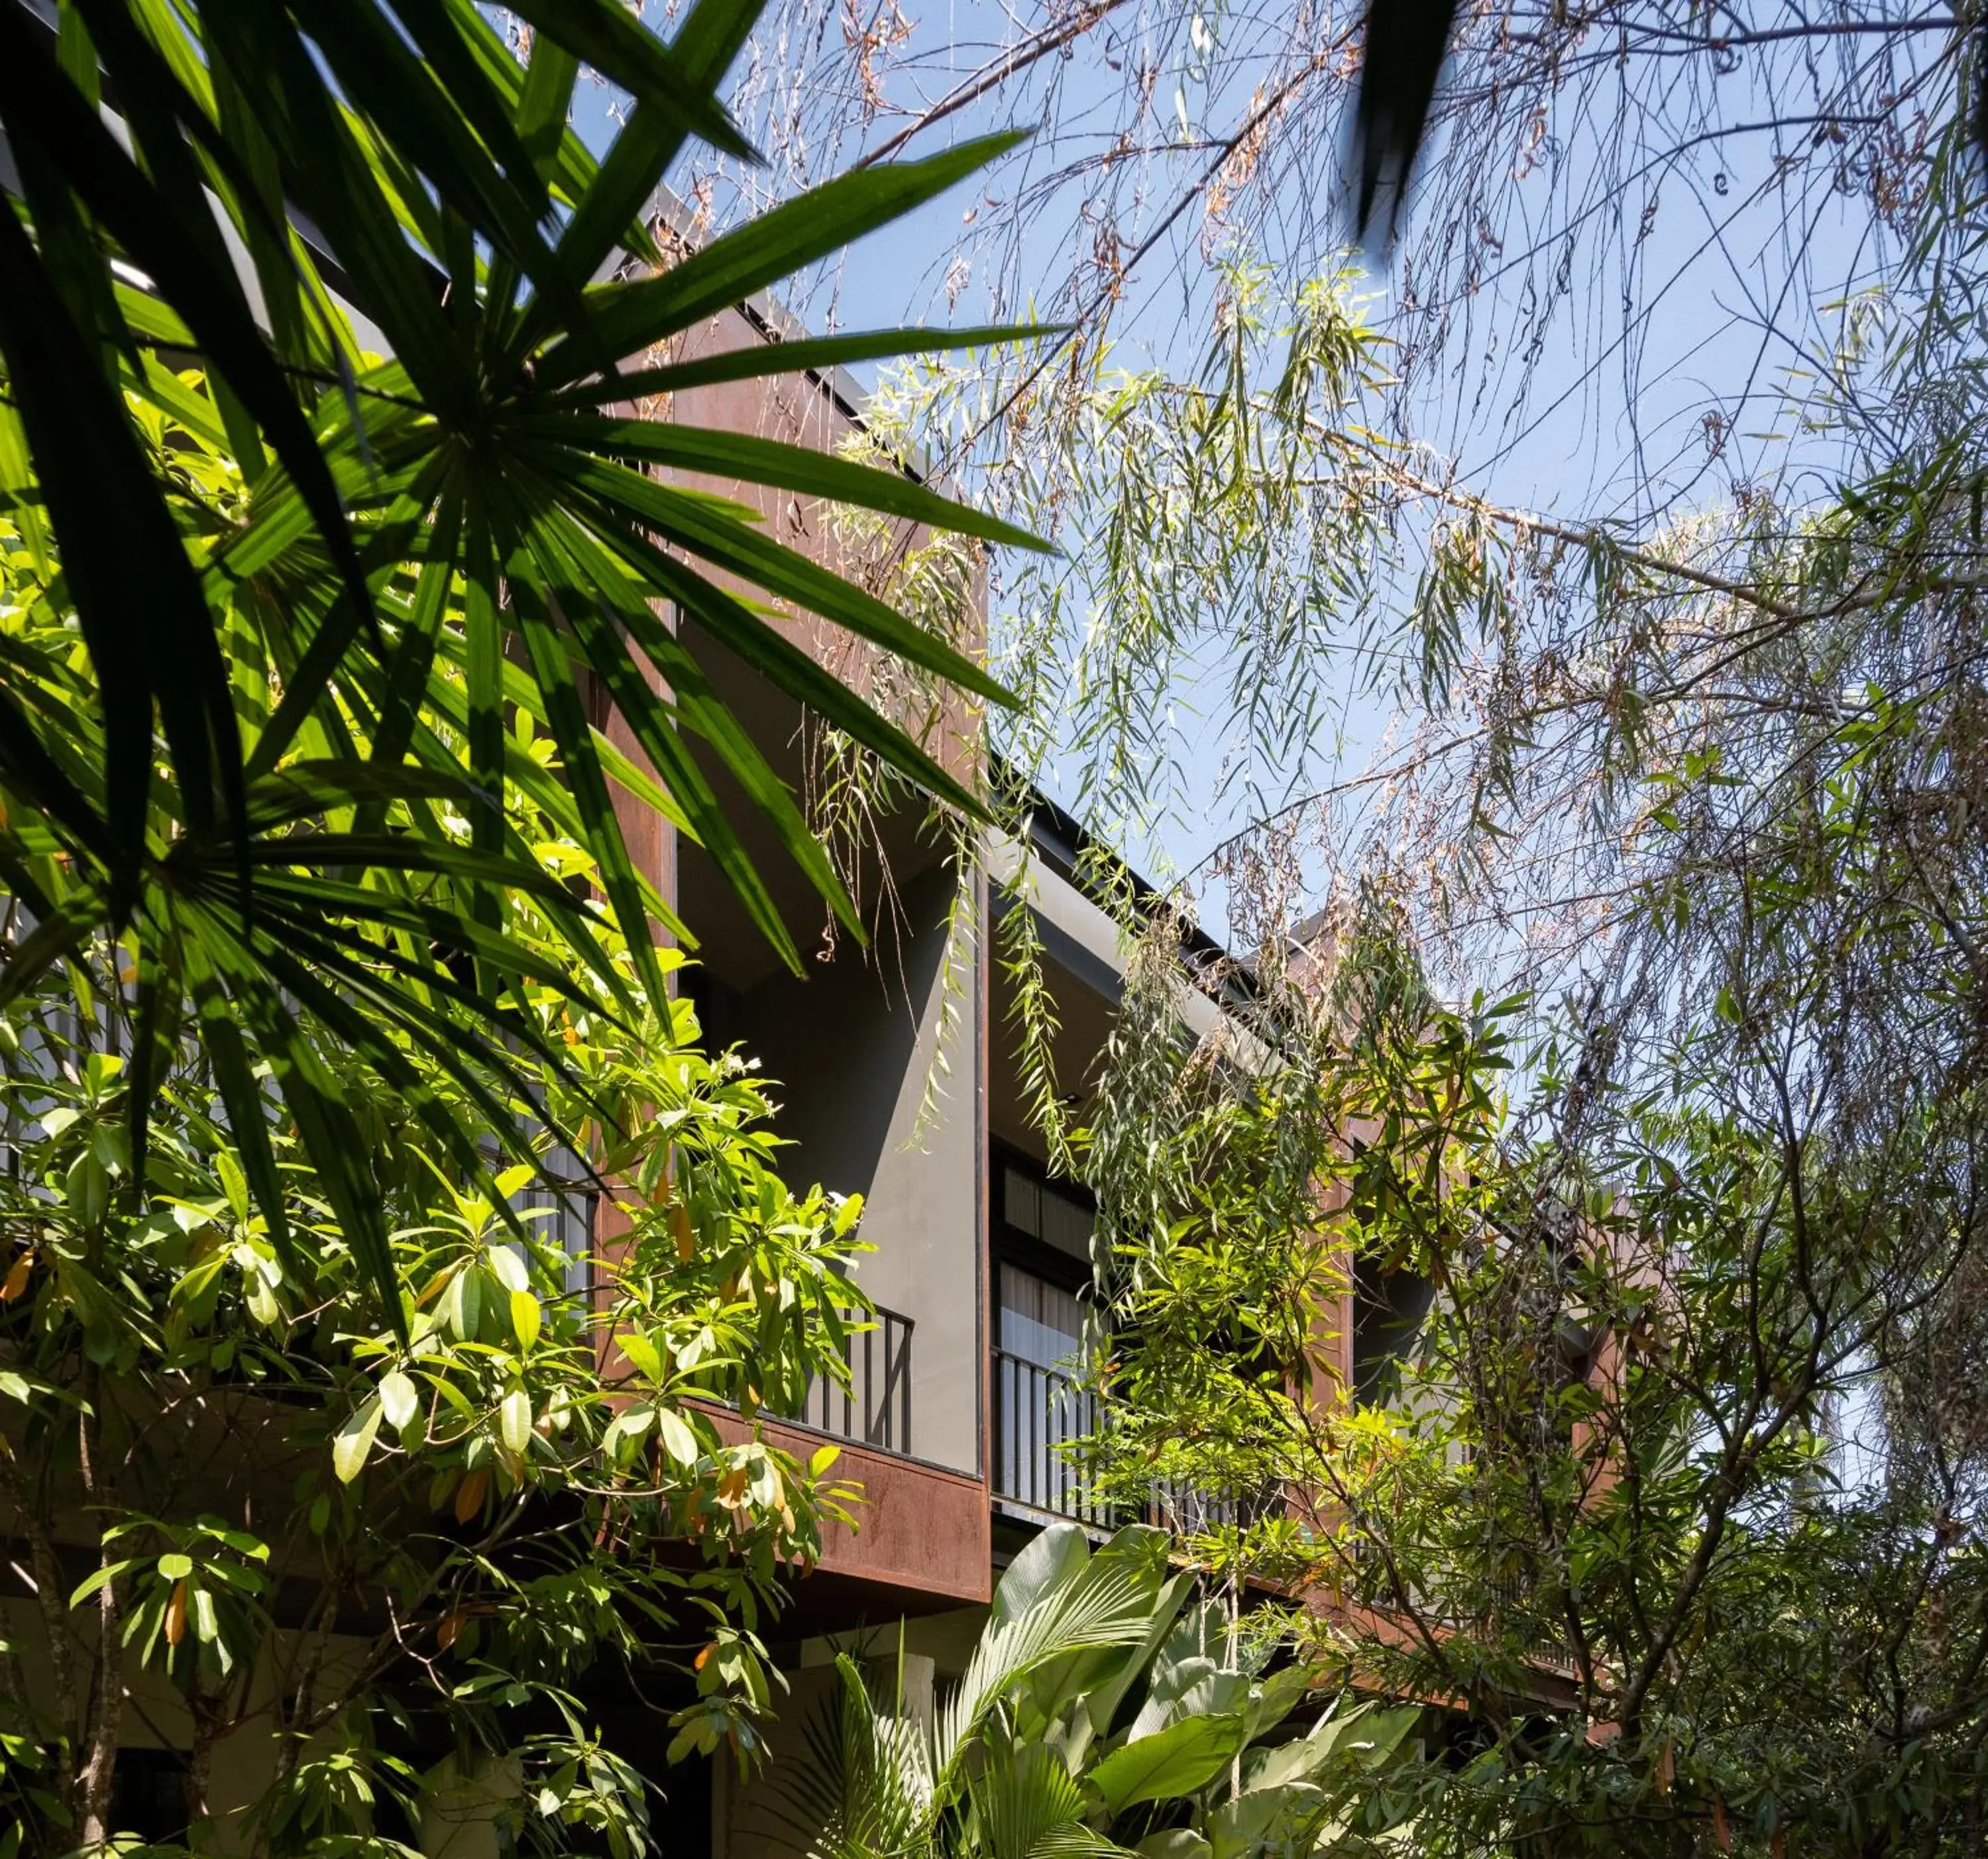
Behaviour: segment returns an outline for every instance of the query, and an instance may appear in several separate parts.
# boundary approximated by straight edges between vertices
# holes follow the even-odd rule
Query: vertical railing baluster
[[[1006,1359],[997,1354],[994,1382],[994,1427],[992,1477],[997,1490],[1006,1492],[1009,1480],[1007,1471],[1007,1444],[1012,1438],[1012,1423],[1007,1415],[1010,1377]]]
[[[1002,1349],[992,1351],[993,1415],[992,1484],[996,1494],[1036,1509],[1050,1511],[1095,1524],[1107,1522],[1112,1513],[1091,1496],[1083,1465],[1069,1452],[1090,1438],[1100,1421],[1100,1408],[1094,1392],[1070,1377]]]
[[[875,1360],[874,1347],[878,1333],[874,1324],[864,1331],[864,1368],[862,1382],[862,1404],[864,1442],[877,1444],[877,1433]]]
[[[849,1374],[840,1391],[843,1411],[840,1432],[844,1438],[851,1437],[852,1403],[852,1388],[854,1370],[853,1351],[853,1338],[845,1333],[843,1345],[843,1360]]]
[[[1032,1370],[1032,1379],[1036,1384],[1036,1398],[1030,1401],[1030,1481],[1032,1492],[1038,1502],[1046,1496],[1041,1459],[1043,1435],[1046,1430],[1043,1423],[1042,1393],[1040,1385],[1040,1370]]]
[[[1043,1418],[1043,1442],[1038,1461],[1039,1472],[1045,1507],[1062,1511],[1067,1496],[1063,1488],[1064,1469],[1057,1449],[1060,1432],[1061,1413],[1060,1380],[1052,1371],[1041,1371],[1041,1411]]]
[[[793,1418],[823,1432],[889,1452],[909,1453],[912,1439],[912,1348],[914,1320],[879,1307],[871,1313],[840,1312],[846,1325],[863,1327],[845,1328],[839,1347],[845,1373],[840,1389],[832,1374],[812,1377]],[[856,1339],[860,1333],[862,1347],[859,1360]]]
[[[1029,1501],[1033,1486],[1033,1424],[1030,1418],[1034,1400],[1030,1385],[1032,1371],[1029,1365],[1019,1361],[1015,1364],[1016,1424],[1015,1459],[1016,1495],[1024,1502]]]

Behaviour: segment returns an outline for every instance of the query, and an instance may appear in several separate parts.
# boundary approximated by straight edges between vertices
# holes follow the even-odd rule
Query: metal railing
[[[1412,1607],[1439,1628],[1495,1639],[1508,1636],[1520,1641],[1523,1658],[1535,1667],[1560,1672],[1574,1672],[1578,1664],[1570,1644],[1551,1625],[1542,1624],[1534,1611],[1538,1598],[1537,1576],[1522,1570],[1486,1583],[1478,1593],[1475,1611],[1433,1609],[1430,1598],[1411,1583],[1408,1597]],[[1379,1562],[1380,1552],[1371,1539],[1363,1536],[1353,1539],[1352,1555],[1355,1565]],[[1384,1590],[1371,1596],[1369,1604],[1386,1612],[1396,1610],[1394,1596]]]
[[[1076,1446],[1097,1434],[1101,1418],[1098,1397],[1070,1376],[998,1349],[993,1353],[994,1496],[1019,1506],[1106,1528],[1140,1520],[1184,1536],[1255,1521],[1276,1501],[1271,1492],[1217,1496],[1176,1481],[1156,1481],[1142,1505],[1111,1504],[1093,1497],[1087,1487]]]
[[[850,1372],[846,1387],[819,1376],[811,1383],[802,1409],[793,1418],[826,1433],[886,1452],[908,1455],[911,1450],[911,1346],[914,1320],[880,1306],[871,1315],[845,1312],[847,1320],[869,1326],[844,1337],[842,1356]]]
[[[1093,1501],[1085,1489],[1080,1471],[1066,1448],[1094,1435],[1097,1423],[1097,1397],[1066,1375],[1002,1350],[993,1353],[994,1439],[994,1488],[996,1496],[1022,1506],[1104,1526],[1114,1519],[1109,1507]]]
[[[1142,1520],[1181,1536],[1192,1536],[1223,1528],[1246,1526],[1258,1522],[1273,1509],[1281,1494],[1273,1486],[1242,1493],[1215,1494],[1176,1480],[1155,1481],[1144,1507]]]
[[[1528,1657],[1537,1663],[1560,1670],[1573,1671],[1577,1663],[1570,1644],[1554,1626],[1537,1624],[1537,1584],[1531,1575],[1513,1574],[1490,1585],[1485,1618],[1478,1625],[1494,1632],[1515,1632],[1523,1641]],[[1532,1624],[1525,1624],[1529,1614],[1533,1617]]]

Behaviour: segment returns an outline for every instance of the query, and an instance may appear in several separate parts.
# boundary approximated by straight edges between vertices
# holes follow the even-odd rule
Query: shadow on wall
[[[820,1819],[806,1804],[805,1785],[823,1736],[832,1736],[841,1694],[840,1681],[833,1665],[813,1665],[788,1675],[790,1689],[768,1735],[768,1762],[744,1783],[732,1778],[722,1859],[803,1859],[820,1829]],[[901,1665],[894,1648],[891,1654],[862,1661],[863,1675],[880,1698],[901,1697],[902,1714],[928,1727],[932,1722],[937,1679],[932,1657],[907,1651]]]
[[[943,868],[928,870],[904,883],[902,934],[884,931],[867,953],[845,941],[833,961],[814,963],[804,979],[776,971],[739,985],[729,978],[725,950],[713,945],[683,982],[714,1046],[738,1046],[773,1080],[782,1171],[799,1188],[812,1182],[865,1196],[863,1237],[876,1250],[860,1261],[858,1278],[875,1303],[911,1320],[912,1454],[969,1473],[979,1465],[979,1377],[969,1371],[980,1354],[980,1135],[975,1080],[976,985],[965,964],[951,979],[959,995],[938,1114],[921,1134],[918,1120],[927,1080],[937,1062],[945,1006],[946,924],[954,887]]]
[[[777,1134],[788,1143],[783,1170],[799,1186],[815,1180],[838,1191],[871,1193],[881,1164],[898,1141],[901,1101],[909,1090],[914,1112],[924,1075],[918,1063],[931,1043],[924,1036],[938,992],[951,879],[937,871],[915,880],[902,901],[908,922],[898,941],[887,928],[867,952],[844,940],[834,960],[815,963],[804,978],[777,972],[745,989],[728,983],[724,952],[713,948],[684,973],[681,985],[696,1006],[708,1044],[716,1049],[736,1044],[775,1084]]]

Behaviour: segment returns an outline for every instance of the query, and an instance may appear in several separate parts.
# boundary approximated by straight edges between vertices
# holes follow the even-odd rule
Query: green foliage
[[[1938,918],[1890,828],[1922,723],[1897,713],[1861,732],[1814,792],[1728,869],[1702,871],[1685,928],[1655,893],[1653,932],[1677,942],[1717,924],[1723,980],[1658,1050],[1631,1063],[1608,1029],[1564,1019],[1537,1047],[1514,1047],[1523,999],[1446,1012],[1345,935],[1340,969],[1314,950],[1265,1002],[1246,1063],[1182,1051],[1158,1066],[1134,1003],[1123,1099],[1108,1079],[1086,1159],[1116,1249],[1117,1293],[1097,1478],[1107,1492],[1134,1496],[1155,1471],[1231,1500],[1254,1482],[1272,1500],[1181,1537],[1182,1549],[1231,1581],[1266,1577],[1307,1596],[1305,1657],[1398,1696],[1452,1699],[1449,1748],[1379,1790],[1414,1800],[1417,1844],[1430,1851],[1706,1850],[1964,1851],[1981,1788],[1988,1595],[1983,1425],[1962,1357],[1975,1341],[1983,1229],[1971,1183],[1983,1137],[1974,969],[1964,941],[1979,914],[1978,869],[1950,845]],[[1709,756],[1665,786],[1666,809],[1714,810],[1751,799]],[[1370,1354],[1345,1363],[1334,1308],[1358,1323]],[[1354,1299],[1335,1307],[1326,1254]]]
[[[713,94],[757,10],[712,0],[665,46],[609,0],[530,8],[532,58],[523,66],[472,0],[318,8],[65,0],[55,41],[21,8],[0,18],[0,111],[22,190],[0,221],[0,561],[7,610],[0,633],[0,879],[37,926],[12,950],[5,988],[28,989],[97,935],[131,934],[143,1022],[169,1024],[190,999],[237,1127],[267,1066],[342,1226],[384,1292],[392,1277],[385,1225],[355,1166],[362,1133],[334,1084],[339,1047],[390,1066],[393,1041],[419,1051],[472,1100],[519,1090],[505,992],[546,981],[513,957],[509,921],[523,899],[613,992],[624,1021],[666,1011],[655,926],[691,941],[628,852],[616,790],[700,841],[788,963],[799,955],[706,772],[720,768],[853,934],[857,914],[793,799],[711,687],[692,643],[738,657],[910,782],[971,813],[977,803],[904,725],[825,672],[778,622],[803,613],[944,684],[963,708],[1002,693],[964,650],[766,533],[747,505],[664,478],[674,471],[846,502],[998,542],[1027,539],[886,469],[762,439],[621,416],[631,398],[800,366],[772,343],[713,358],[680,353],[706,319],[934,197],[1006,143],[849,174],[668,265],[646,218],[659,181],[689,137],[742,147]],[[626,93],[627,122],[597,161],[566,120],[583,65]],[[587,851],[599,910],[540,867],[520,799]],[[946,339],[907,332],[808,343],[806,365],[903,353]],[[279,1253],[289,1238],[273,1161],[249,1141],[242,1161]],[[476,1131],[437,1103],[435,1136],[475,1175]],[[140,1050],[129,1134],[140,1150],[158,1068]],[[591,946],[604,917],[626,950],[625,973],[610,976]],[[600,727],[610,703],[640,752],[624,755]],[[97,113],[100,92],[117,100],[122,138]]]
[[[1185,757],[1196,727],[1212,726],[1226,749],[1283,750],[1295,769],[1331,739],[1340,662],[1330,656],[1337,636],[1375,624],[1374,562],[1389,552],[1399,461],[1361,424],[1366,401],[1385,379],[1386,345],[1368,323],[1347,270],[1287,286],[1259,262],[1224,250],[1217,314],[1202,367],[1182,375],[1117,363],[1107,347],[1087,343],[1073,367],[1046,376],[1013,346],[904,365],[887,378],[874,413],[882,431],[952,451],[984,432],[995,435],[984,495],[994,507],[1016,510],[1063,546],[1059,555],[1007,561],[995,586],[990,662],[1023,702],[992,722],[995,745],[1024,782],[1057,779],[1074,811],[1108,835],[1147,830],[1172,806],[1202,805]]]
[[[498,791],[477,796],[474,583],[418,559],[381,583],[431,640],[397,725],[350,683],[284,718],[301,681],[276,583],[237,589],[225,632],[234,715],[251,753],[252,897],[222,842],[189,832],[173,784],[153,784],[138,911],[120,933],[106,928],[105,874],[15,794],[0,838],[14,864],[0,1004],[8,1171],[2,1188],[0,1496],[28,1543],[49,1690],[6,1668],[5,1787],[38,1851],[102,1838],[115,1750],[130,1728],[118,1686],[92,1678],[93,1641],[178,1695],[191,1754],[191,1806],[270,1854],[360,1842],[384,1803],[472,1786],[536,1843],[646,1849],[646,1779],[576,1702],[580,1678],[610,1664],[663,1690],[667,1760],[728,1750],[752,1760],[774,1684],[758,1630],[851,1495],[827,1484],[832,1449],[800,1465],[762,1440],[759,1415],[799,1411],[812,1378],[843,1376],[857,1204],[782,1184],[763,1086],[737,1056],[706,1056],[689,1007],[644,984],[685,958],[623,935],[590,842],[595,825],[539,686],[501,662]],[[110,755],[60,559],[19,506],[1,565],[5,651],[63,766],[106,793]],[[226,532],[255,519],[210,376],[150,367],[154,397],[129,402],[157,468]],[[275,1752],[260,1801],[208,1802],[214,1751],[234,1738]],[[588,752],[629,795],[670,815],[670,797],[590,725]],[[604,1246],[569,1244],[599,1198]]]
[[[1415,1708],[1381,1712],[1344,1698],[1297,1736],[1288,1720],[1307,1695],[1308,1675],[1297,1668],[1268,1671],[1277,1641],[1239,1634],[1219,1607],[1194,1601],[1191,1580],[1168,1567],[1165,1536],[1144,1526],[1128,1527],[1094,1552],[1076,1525],[1048,1527],[1009,1564],[966,1671],[925,1722],[907,1708],[901,1678],[894,1693],[871,1683],[847,1655],[838,1659],[839,1692],[810,1732],[811,1766],[785,1784],[793,1826],[820,1859],[856,1859],[904,1851],[1015,1859],[1127,1851],[1250,1859],[1384,1833],[1390,1822],[1351,1799],[1357,1779],[1391,1763],[1423,1716]]]
[[[833,1449],[803,1465],[761,1438],[756,1415],[799,1408],[811,1377],[843,1374],[841,1339],[861,1300],[848,1279],[858,1203],[782,1185],[762,1083],[735,1057],[707,1058],[688,1006],[627,1029],[546,989],[534,1009],[596,1113],[593,1169],[553,1168],[543,1127],[530,1141],[541,1165],[503,1169],[497,1189],[603,1209],[608,1242],[575,1256],[548,1222],[556,1208],[502,1206],[462,1177],[397,1082],[346,1056],[337,1083],[364,1137],[358,1164],[389,1220],[396,1306],[384,1309],[294,1130],[278,1121],[265,1135],[299,1246],[279,1251],[190,1022],[170,1042],[140,1175],[127,1143],[131,1008],[102,972],[87,1019],[66,990],[18,996],[7,1014],[0,1340],[6,1359],[0,1489],[31,1556],[54,1695],[9,1688],[4,1786],[13,1810],[61,1851],[86,1818],[82,1769],[117,1736],[89,1697],[86,1621],[177,1690],[191,1719],[195,1777],[232,1737],[275,1752],[263,1799],[213,1805],[279,1852],[367,1831],[373,1791],[418,1792],[414,1752],[485,1751],[522,1779],[499,1803],[555,1847],[590,1829],[622,1853],[642,1851],[653,1754],[604,1745],[573,1688],[608,1660],[674,1694],[669,1759],[728,1749],[750,1760],[774,1682],[756,1629],[792,1571],[810,1567],[852,1495],[827,1482]],[[46,1580],[73,1553],[92,1565],[81,1583]]]

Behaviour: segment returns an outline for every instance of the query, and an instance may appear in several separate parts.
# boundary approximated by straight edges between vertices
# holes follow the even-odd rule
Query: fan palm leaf
[[[560,1062],[512,1002],[530,989],[579,986],[604,1013],[651,1011],[665,992],[655,931],[691,939],[631,856],[616,811],[619,789],[703,844],[783,959],[799,968],[794,939],[704,768],[723,767],[827,905],[860,934],[853,907],[792,796],[705,676],[690,634],[735,657],[930,793],[971,810],[975,796],[934,749],[823,671],[762,602],[838,627],[978,703],[1007,700],[971,655],[767,534],[749,506],[658,478],[676,471],[847,503],[1011,546],[1030,539],[907,477],[763,440],[626,417],[635,394],[985,339],[991,332],[879,332],[659,363],[670,338],[935,198],[1009,145],[998,138],[835,180],[662,269],[643,216],[687,140],[745,153],[716,92],[756,12],[734,0],[700,0],[666,44],[610,0],[535,0],[531,59],[522,66],[472,0],[59,0],[54,29],[24,0],[0,0],[0,117],[20,189],[0,210],[0,517],[34,617],[0,629],[0,878],[39,925],[9,951],[5,985],[19,990],[122,937],[147,1026],[183,1001],[201,1030],[233,1118],[252,1118],[272,1090],[299,1131],[353,1246],[387,1286],[386,1241],[337,1070],[349,1056],[397,1076],[411,1049],[441,1060],[454,1094],[421,1108],[472,1172],[485,1123],[505,1144]],[[597,160],[566,122],[576,81],[588,67],[628,93],[627,122]],[[519,958],[505,924],[520,910],[563,952],[563,974]],[[549,842],[580,847],[595,903],[546,864]],[[647,766],[617,749],[594,720],[592,689],[611,701]],[[51,645],[73,616],[86,651],[80,665]],[[256,1191],[279,1236],[282,1215],[265,1158]]]

